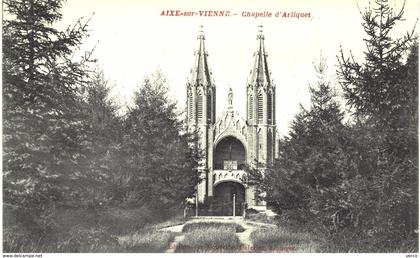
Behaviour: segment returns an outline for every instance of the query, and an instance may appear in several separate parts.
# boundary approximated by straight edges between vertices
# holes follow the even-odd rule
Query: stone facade
[[[229,89],[228,100],[228,108],[216,121],[216,88],[208,62],[208,54],[205,49],[205,37],[201,29],[197,38],[198,48],[194,53],[195,59],[187,85],[187,122],[189,130],[198,134],[197,147],[203,152],[203,158],[200,164],[199,169],[202,180],[197,187],[199,203],[211,203],[211,209],[218,210],[215,215],[229,215],[233,208],[229,210],[234,198],[240,212],[244,206],[256,209],[265,209],[265,203],[256,201],[256,188],[245,180],[246,168],[251,167],[262,169],[272,162],[277,154],[276,138],[275,103],[275,86],[271,78],[271,73],[268,68],[267,55],[264,44],[264,37],[261,26],[257,36],[257,47],[253,57],[254,61],[246,84],[244,88],[247,92],[246,119],[240,117],[233,107],[233,91]]]

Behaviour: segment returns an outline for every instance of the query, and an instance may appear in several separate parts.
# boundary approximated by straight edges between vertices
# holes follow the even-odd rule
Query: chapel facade
[[[245,207],[260,210],[266,210],[266,203],[258,200],[256,187],[247,178],[247,167],[263,169],[273,162],[277,154],[275,101],[276,103],[276,88],[271,78],[271,73],[268,67],[267,53],[264,44],[264,37],[261,25],[257,37],[256,49],[253,55],[253,64],[246,84],[243,88],[246,93],[246,118],[240,117],[233,107],[233,92],[229,88],[228,101],[228,107],[218,119],[216,119],[216,87],[208,61],[208,54],[205,48],[205,37],[201,29],[197,38],[198,47],[194,54],[194,63],[186,86],[187,102],[187,118],[188,131],[197,133],[197,147],[201,150],[203,157],[199,167],[199,171],[202,179],[197,187],[198,201],[210,211],[210,215],[216,215],[231,216],[233,212],[233,202],[235,202],[235,209],[236,215],[241,215]]]

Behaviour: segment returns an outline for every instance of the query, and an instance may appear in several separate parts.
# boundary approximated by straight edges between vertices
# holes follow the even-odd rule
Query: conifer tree
[[[333,213],[326,197],[319,196],[320,192],[328,192],[341,182],[342,175],[346,170],[346,159],[343,148],[345,128],[342,123],[343,115],[336,100],[336,96],[329,82],[325,77],[326,61],[322,58],[314,67],[318,75],[318,81],[316,85],[310,87],[311,97],[311,106],[307,109],[302,107],[291,126],[290,136],[281,140],[279,158],[272,168],[268,169],[262,179],[262,187],[267,193],[267,201],[278,213],[292,213],[294,219],[302,222],[309,219],[308,216],[320,215],[323,211],[325,216],[329,216]]]
[[[122,125],[123,119],[117,115],[117,108],[110,98],[110,84],[105,78],[104,72],[99,70],[94,73],[90,82],[86,89],[86,99],[83,107],[84,121],[87,125],[87,138],[83,145],[86,153],[85,163],[80,165],[83,169],[81,190],[84,194],[79,205],[93,208],[103,206],[110,203],[113,198],[115,183],[121,177],[121,158],[119,154],[121,146],[122,136]]]
[[[161,215],[167,209],[181,205],[183,201],[193,193],[198,180],[197,164],[198,160],[197,154],[189,146],[191,136],[185,132],[183,123],[179,121],[175,103],[168,99],[168,90],[165,77],[158,71],[150,78],[146,78],[135,95],[135,106],[128,112],[125,124],[125,132],[123,149],[128,157],[127,163],[131,178],[130,188],[136,199],[141,204],[146,204],[153,208],[161,209]]]
[[[348,104],[353,108],[355,124],[352,129],[352,135],[354,150],[353,160],[356,165],[356,175],[344,190],[349,196],[348,200],[354,211],[352,232],[359,240],[369,244],[373,250],[394,250],[403,246],[401,250],[418,249],[417,242],[418,237],[414,230],[418,228],[418,131],[417,127],[418,107],[418,50],[414,30],[399,38],[390,37],[397,23],[403,20],[404,6],[399,12],[395,12],[387,0],[376,0],[373,8],[369,7],[362,15],[363,27],[367,36],[364,40],[366,44],[365,59],[358,63],[352,56],[346,57],[342,49],[338,58],[339,64],[338,74]]]
[[[87,34],[87,26],[80,21],[65,31],[54,30],[53,24],[61,19],[62,1],[42,0],[6,0],[4,4],[5,15],[3,23],[3,126],[3,153],[4,169],[3,173],[4,203],[10,207],[14,207],[20,222],[31,232],[46,233],[52,226],[51,219],[57,204],[66,202],[75,197],[71,187],[72,183],[80,174],[79,164],[84,158],[82,143],[86,136],[84,123],[80,121],[81,93],[87,79],[84,64],[89,60],[84,58],[79,62],[72,60],[73,53],[80,45],[82,40]]]

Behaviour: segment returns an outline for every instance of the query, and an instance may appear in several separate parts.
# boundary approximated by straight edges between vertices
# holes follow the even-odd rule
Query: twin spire
[[[213,80],[211,71],[208,64],[208,54],[205,48],[205,38],[202,25],[200,24],[199,31],[197,38],[198,42],[198,49],[194,53],[194,64],[191,70],[190,80],[190,85],[200,85],[210,87],[215,87],[214,80]],[[265,50],[263,28],[262,24],[258,26],[257,43],[257,48],[254,54],[254,58],[252,68],[248,80],[247,85],[263,85],[271,82],[270,73],[268,66],[267,57],[267,53]],[[228,94],[228,104],[229,108],[232,108],[232,97],[233,95],[231,87]]]
[[[208,64],[208,54],[205,48],[205,38],[202,25],[200,25],[199,32],[197,37],[198,43],[198,50],[195,51],[194,56],[194,63],[193,67],[191,71],[190,81],[192,85],[201,85],[214,86],[214,82],[213,80],[211,71]],[[271,83],[271,77],[270,72],[268,68],[267,55],[265,48],[264,41],[263,26],[259,24],[258,28],[257,41],[257,48],[254,54],[254,58],[252,68],[248,79],[248,83],[253,85],[258,84]]]
[[[198,43],[198,50],[194,52],[194,64],[191,73],[190,81],[192,85],[201,85],[214,86],[214,82],[212,78],[212,74],[208,64],[208,54],[205,48],[205,37],[203,31],[203,26],[200,24],[199,33],[197,37]]]
[[[255,85],[257,84],[260,85],[271,82],[271,77],[270,72],[268,68],[268,64],[267,57],[268,55],[265,49],[264,41],[264,37],[262,27],[260,24],[257,37],[257,49],[254,53],[254,59],[252,68],[250,72],[250,75],[248,79],[248,84]]]

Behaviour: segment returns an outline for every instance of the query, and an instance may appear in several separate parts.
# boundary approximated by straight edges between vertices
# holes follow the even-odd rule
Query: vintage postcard
[[[228,253],[232,255],[247,253],[321,253],[371,253],[418,257],[418,21],[420,6],[419,0],[297,0],[230,1],[56,0],[3,0],[2,126],[3,172],[3,257],[93,256],[95,252],[106,256],[153,253]]]

